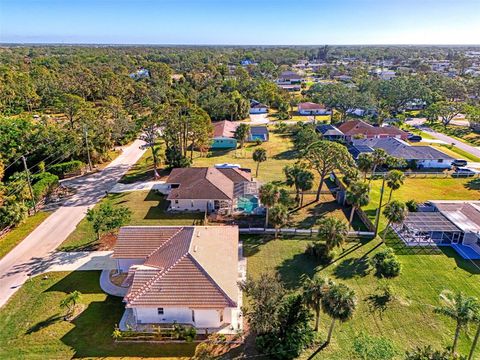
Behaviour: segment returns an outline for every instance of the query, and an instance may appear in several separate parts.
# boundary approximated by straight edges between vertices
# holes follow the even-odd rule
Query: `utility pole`
[[[34,213],[36,213],[36,202],[34,196],[32,187],[31,182],[30,173],[28,169],[25,156],[22,155],[22,159],[24,166],[25,171],[26,173],[29,190],[29,191],[33,204]]]
[[[84,130],[85,140],[87,154],[89,169],[91,171],[93,171],[93,169],[90,156],[90,151],[89,147],[88,136],[87,128],[88,127],[84,126]]]
[[[379,205],[376,213],[375,226],[375,236],[377,236],[378,232],[379,225],[379,221],[381,210],[383,198],[385,183],[385,176],[384,174],[383,178],[381,190],[380,197]]]

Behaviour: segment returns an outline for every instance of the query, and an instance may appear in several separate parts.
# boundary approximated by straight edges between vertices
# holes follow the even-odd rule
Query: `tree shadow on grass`
[[[62,316],[57,313],[58,314],[53,315],[48,318],[44,320],[39,322],[28,329],[26,332],[27,335],[37,332],[61,320],[63,320],[64,316]]]
[[[380,317],[381,319],[383,314],[387,309],[388,305],[392,300],[391,297],[386,296],[386,295],[377,294],[373,294],[368,296],[365,300],[369,304],[371,312],[375,312],[379,313]]]
[[[273,237],[268,235],[241,235],[241,239],[243,242],[243,255],[247,258],[254,255],[260,251],[261,247],[273,239]]]
[[[369,272],[369,267],[368,260],[365,256],[360,258],[349,258],[344,260],[335,268],[333,273],[337,278],[342,279],[350,279],[356,277],[362,277],[366,276]]]
[[[464,184],[464,187],[470,190],[480,190],[480,178],[476,178],[469,181]]]
[[[273,159],[280,160],[291,160],[296,158],[298,154],[297,151],[293,150],[287,150],[273,156]]]
[[[276,269],[280,277],[286,288],[291,289],[296,289],[301,282],[301,278],[304,273],[311,278],[319,269],[320,264],[317,260],[310,256],[304,253],[300,253],[295,255],[291,258],[284,260]]]

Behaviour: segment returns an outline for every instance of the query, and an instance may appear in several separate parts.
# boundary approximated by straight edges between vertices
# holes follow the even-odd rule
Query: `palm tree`
[[[364,175],[364,181],[366,181],[367,175],[372,169],[373,167],[373,158],[371,153],[362,153],[358,156],[357,163],[358,168]]]
[[[382,212],[388,221],[387,225],[384,231],[383,237],[383,241],[385,241],[387,232],[391,224],[397,224],[403,222],[408,212],[405,203],[395,200],[386,204],[384,211]]]
[[[302,282],[303,296],[305,304],[313,310],[315,311],[315,331],[318,331],[319,327],[320,314],[321,310],[321,303],[323,298],[329,287],[332,283],[329,279],[315,275],[312,278],[305,274],[303,274],[301,278]]]
[[[372,175],[370,178],[369,183],[373,179],[373,175],[375,172],[378,166],[384,165],[388,158],[388,155],[385,150],[381,149],[382,148],[377,148],[371,153],[372,155]]]
[[[65,317],[66,318],[70,315],[75,311],[75,308],[80,298],[81,293],[76,290],[66,295],[68,296],[61,300],[60,305],[61,308],[65,308],[67,309],[67,313]]]
[[[352,227],[352,224],[355,210],[360,207],[365,206],[369,203],[370,199],[369,193],[370,189],[369,184],[357,181],[352,183],[346,192],[346,198],[347,202],[351,204],[352,206],[349,222],[350,227]]]
[[[279,228],[283,226],[288,222],[289,218],[289,213],[288,208],[284,205],[280,203],[278,203],[273,206],[270,211],[269,216],[271,222],[274,226],[275,230],[275,239],[279,238],[278,237],[278,232]]]
[[[398,189],[404,184],[405,176],[403,172],[399,170],[391,170],[386,174],[385,179],[388,188],[389,187],[390,188],[390,192],[389,197],[387,204],[390,203],[393,191]]]
[[[283,170],[286,177],[286,185],[295,187],[296,195],[295,200],[297,204],[303,205],[303,192],[309,190],[313,187],[313,181],[314,177],[313,173],[307,170],[300,164],[296,164],[294,165],[289,165],[285,166]]]
[[[480,337],[480,311],[477,311],[475,314],[473,321],[477,324],[477,329],[471,348],[469,353],[468,360],[472,360],[478,341]]]
[[[434,309],[435,313],[444,315],[456,321],[456,325],[451,353],[455,355],[459,336],[461,330],[468,325],[468,323],[475,319],[480,309],[480,305],[478,299],[474,297],[465,295],[461,292],[454,293],[450,291],[446,290],[439,295],[443,305],[439,306]]]
[[[348,235],[348,225],[343,221],[339,219],[332,217],[326,217],[321,219],[319,223],[318,236],[321,239],[325,240],[327,249],[329,251],[333,248],[339,246],[343,247],[343,243],[345,242]]]
[[[261,186],[259,190],[259,197],[261,204],[265,207],[266,211],[265,222],[265,228],[269,227],[268,226],[269,214],[269,209],[277,203],[280,197],[280,192],[278,188],[274,183],[268,183]]]
[[[266,161],[267,159],[267,155],[266,150],[262,148],[259,148],[254,151],[252,156],[254,161],[257,163],[256,170],[256,177],[258,177],[258,172],[260,163]]]
[[[234,136],[240,143],[240,148],[243,148],[245,142],[248,136],[250,130],[250,126],[249,125],[245,123],[242,123],[236,128]]]
[[[335,321],[346,322],[352,317],[356,307],[357,301],[354,290],[351,289],[343,284],[332,284],[322,299],[322,305],[324,312],[328,314],[332,318],[332,322],[330,326],[326,343],[329,344],[331,339],[335,323]]]

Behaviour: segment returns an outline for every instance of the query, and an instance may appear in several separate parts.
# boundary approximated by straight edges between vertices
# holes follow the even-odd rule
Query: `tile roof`
[[[346,135],[351,136],[357,135],[372,136],[400,136],[405,139],[409,136],[407,133],[393,126],[377,127],[371,125],[361,120],[351,120],[353,121],[348,121],[338,126],[338,129]]]
[[[213,130],[214,137],[222,137],[233,138],[235,131],[238,126],[236,123],[226,120],[222,120],[224,121],[214,122],[213,124],[214,132]]]
[[[298,106],[299,111],[304,110],[320,110],[325,109],[325,105],[324,107],[323,105],[311,102],[302,102],[304,103],[299,103]]]
[[[208,168],[177,168],[173,169],[166,182],[170,184],[179,184],[179,188],[172,188],[167,198],[168,200],[181,199],[201,199],[232,200],[234,197],[234,183],[241,182],[251,181],[251,175],[245,171],[238,169],[221,169],[210,167]]]
[[[130,288],[124,299],[128,307],[139,307],[186,306],[200,308],[212,308],[235,307],[238,294],[237,284],[238,272],[238,228],[234,226],[221,226],[177,227],[174,235],[170,237],[172,227],[125,227],[120,230],[123,234],[136,232],[136,236],[130,236],[129,240],[124,236],[122,242],[134,242],[145,234],[156,245],[161,244],[146,259],[143,265],[134,265],[130,268],[129,275],[132,279]],[[139,252],[134,251],[134,246],[127,247],[131,250],[130,256],[126,253],[124,244],[117,244],[114,250],[114,258],[131,258]],[[157,241],[151,237],[154,232],[164,238],[171,237],[166,241]]]

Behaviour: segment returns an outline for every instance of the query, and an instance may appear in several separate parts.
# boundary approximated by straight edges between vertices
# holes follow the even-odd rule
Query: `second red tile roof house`
[[[198,211],[210,213],[215,212],[223,214],[231,214],[235,212],[250,212],[256,209],[249,205],[254,204],[258,193],[257,183],[253,179],[250,172],[244,169],[232,168],[224,168],[204,167],[202,168],[179,168],[173,169],[166,182],[169,187],[169,193],[166,199],[170,201],[169,210],[176,211]],[[248,204],[248,209],[243,205]],[[258,208],[258,199],[256,203]]]

